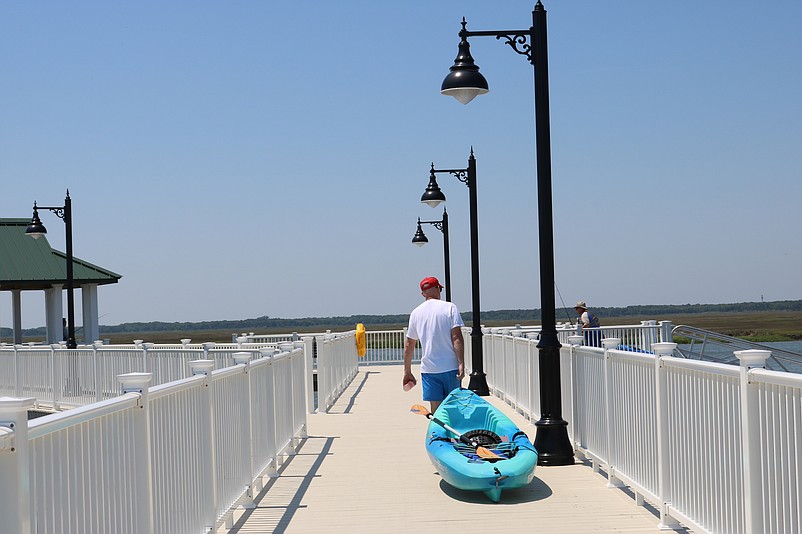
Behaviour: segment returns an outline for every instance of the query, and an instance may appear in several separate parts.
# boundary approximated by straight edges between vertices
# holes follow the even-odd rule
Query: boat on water
[[[532,481],[538,456],[537,452],[526,434],[522,431],[505,415],[481,397],[470,390],[459,388],[452,391],[434,413],[427,415],[430,419],[425,440],[428,455],[442,478],[449,484],[459,489],[483,492],[492,502],[499,502],[502,490],[524,487]]]

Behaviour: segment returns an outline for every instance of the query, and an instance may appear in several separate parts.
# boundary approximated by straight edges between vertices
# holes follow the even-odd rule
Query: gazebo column
[[[13,336],[13,343],[18,344],[22,343],[21,296],[21,289],[15,289],[11,291],[12,297],[12,314]]]
[[[87,284],[81,285],[82,303],[83,333],[83,341],[88,344],[100,339],[99,330],[99,315],[97,293],[97,284]]]
[[[55,284],[49,289],[45,290],[46,326],[46,343],[57,343],[64,341],[63,314],[63,301],[62,294],[63,284]]]

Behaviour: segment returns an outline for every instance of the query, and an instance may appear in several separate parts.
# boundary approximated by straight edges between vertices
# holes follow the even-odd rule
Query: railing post
[[[51,362],[51,377],[52,383],[51,387],[52,395],[52,402],[54,410],[60,410],[60,402],[62,390],[63,384],[64,386],[61,359],[56,356],[56,351],[51,344],[51,352],[50,356]]]
[[[650,351],[652,345],[658,341],[659,335],[657,324],[656,320],[647,320],[642,322],[644,329],[644,337],[643,344],[640,349],[647,352]]]
[[[13,347],[14,355],[14,370],[15,392],[15,396],[19,398],[21,395],[22,386],[20,376],[20,355],[16,343]]]
[[[469,376],[473,371],[472,365],[473,359],[473,343],[469,342],[467,343],[463,343],[464,351],[464,364],[465,376]],[[463,330],[463,339],[466,335],[466,330],[471,331],[465,328]],[[420,345],[420,341],[416,341],[417,345]],[[408,329],[404,329],[406,337],[407,330]],[[422,346],[421,348],[421,358],[422,356]]]
[[[143,351],[143,372],[149,372],[148,359],[148,350],[153,347],[153,343],[141,343],[141,347]]]
[[[529,363],[529,372],[528,383],[530,384],[529,397],[530,412],[528,415],[528,419],[533,422],[539,420],[541,412],[539,391],[540,392],[539,353],[537,346],[539,335],[535,332],[530,332],[526,334],[527,342],[527,356]]]
[[[324,335],[316,336],[317,356],[317,413],[328,413],[329,388],[330,388],[329,380],[331,360],[329,352],[329,346],[328,335]]]
[[[570,348],[570,373],[571,377],[570,384],[571,412],[571,418],[568,428],[572,446],[576,454],[577,449],[576,445],[577,423],[578,419],[577,408],[578,401],[577,396],[577,392],[578,386],[576,382],[577,373],[576,352],[578,347],[582,345],[583,340],[583,336],[572,334],[567,337]]]
[[[604,378],[605,400],[605,412],[608,424],[606,425],[607,441],[607,449],[608,477],[607,488],[618,488],[624,486],[623,481],[616,476],[614,441],[613,431],[609,430],[615,426],[611,423],[621,414],[613,414],[612,411],[614,406],[613,397],[613,389],[611,383],[612,378],[610,350],[617,348],[621,341],[619,338],[606,338],[602,340],[602,345],[604,349]]]
[[[659,342],[651,345],[651,349],[655,356],[655,379],[657,450],[658,470],[658,486],[657,491],[659,500],[660,523],[657,527],[661,530],[672,530],[679,527],[679,522],[668,514],[672,498],[669,474],[671,470],[671,465],[669,453],[669,416],[668,411],[669,405],[667,375],[663,363],[663,358],[672,355],[677,344],[668,342]]]
[[[206,477],[204,487],[205,488],[203,509],[205,513],[204,520],[206,532],[215,532],[216,526],[217,503],[216,462],[215,443],[214,406],[211,392],[210,379],[214,366],[214,360],[196,360],[188,362],[193,375],[205,375],[201,396],[202,412],[206,414],[202,422],[202,434],[199,438],[200,444],[200,453],[203,460],[202,464],[206,467],[205,472]]]
[[[133,472],[136,478],[134,482],[134,515],[135,533],[154,534],[154,526],[152,484],[151,448],[148,386],[153,376],[149,373],[130,373],[117,376],[121,384],[124,393],[136,392],[140,394],[140,400],[134,411],[132,435],[135,441],[132,448],[134,456],[133,461],[135,468]]]
[[[250,368],[251,353],[245,352],[233,353],[233,358],[236,365],[244,365],[247,378],[247,385],[246,390],[243,394],[246,400],[246,405],[245,409],[246,415],[246,425],[248,448],[248,466],[249,479],[246,484],[248,488],[245,501],[242,504],[245,509],[252,509],[256,507],[255,501],[255,497],[261,490],[261,477],[255,477],[255,455],[253,435],[253,409]],[[259,487],[254,487],[256,482]]]
[[[744,525],[747,532],[760,532],[764,531],[763,520],[763,501],[761,487],[760,434],[759,394],[757,386],[749,381],[749,370],[756,368],[764,368],[765,362],[771,355],[771,351],[757,350],[733,351],[740,362],[740,382],[742,462]]]
[[[0,402],[0,430],[3,426],[14,432],[6,441],[0,433],[0,521],[2,521],[2,530],[4,534],[28,534],[32,533],[31,514],[30,470],[27,411],[34,406],[35,398],[23,398],[1,397]]]
[[[261,415],[269,431],[269,442],[271,459],[267,473],[270,478],[274,478],[278,477],[278,470],[280,462],[280,457],[278,453],[277,414],[279,408],[276,403],[275,380],[275,370],[273,357],[271,356],[267,365],[265,382],[267,389],[266,397],[268,400],[266,406],[260,406],[267,409]],[[260,351],[264,358],[270,355],[266,351],[268,349],[261,349]],[[277,349],[272,349],[271,355],[277,354]]]
[[[660,329],[660,342],[673,342],[673,325],[671,321],[659,321]]]
[[[288,341],[283,341],[278,344],[280,351],[287,354],[286,365],[283,366],[288,368],[288,372],[290,384],[290,396],[291,402],[289,407],[285,406],[282,407],[282,411],[285,413],[289,412],[289,418],[293,425],[296,423],[296,413],[293,406],[292,399],[294,396],[295,385],[292,379],[293,376],[292,369],[293,362],[291,353],[294,349],[294,342]],[[295,456],[297,453],[298,439],[293,435],[285,452],[289,456]]]
[[[103,387],[101,383],[99,353],[99,349],[103,346],[103,342],[101,340],[97,340],[92,343],[93,351],[93,379],[95,390],[96,402],[99,402],[103,400]]]
[[[298,438],[304,439],[308,437],[306,412],[308,414],[308,395],[309,391],[313,385],[307,370],[307,342],[305,340],[297,340],[293,342],[294,350],[299,348],[303,351],[300,358],[296,357],[293,361],[300,359],[301,372],[303,379],[303,391],[299,396],[294,389],[293,398],[293,411],[299,418],[302,417],[304,422]],[[311,341],[309,345],[311,353]],[[299,406],[302,402],[303,406]]]

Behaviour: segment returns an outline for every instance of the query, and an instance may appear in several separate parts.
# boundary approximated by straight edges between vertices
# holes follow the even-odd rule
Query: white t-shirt
[[[456,327],[462,327],[464,324],[457,308],[453,303],[437,299],[428,299],[413,310],[410,315],[407,337],[411,339],[419,340],[422,348],[421,373],[441,373],[457,369],[459,364],[451,338],[451,330]]]
[[[599,327],[600,325],[598,318],[594,315],[588,312],[589,311],[585,311],[580,315],[580,320],[582,323],[583,327]]]

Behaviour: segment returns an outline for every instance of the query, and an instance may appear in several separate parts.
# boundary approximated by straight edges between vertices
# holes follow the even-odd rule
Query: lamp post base
[[[545,327],[537,347],[539,354],[541,417],[535,424],[537,429],[534,445],[538,453],[538,465],[549,466],[571,465],[575,462],[573,448],[567,433],[568,424],[562,417],[561,409],[560,344],[555,330]]]
[[[475,371],[470,374],[469,381],[468,389],[480,396],[489,396],[490,394],[489,389],[486,378],[486,374],[483,372],[479,372]]]
[[[567,422],[561,419],[557,420],[553,419],[541,419],[534,424],[537,428],[534,444],[535,448],[538,452],[538,459],[537,464],[543,466],[554,466],[571,465],[575,463],[574,453],[567,432]]]

